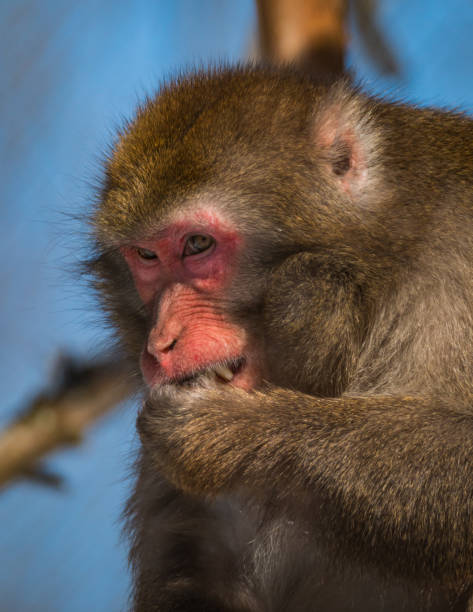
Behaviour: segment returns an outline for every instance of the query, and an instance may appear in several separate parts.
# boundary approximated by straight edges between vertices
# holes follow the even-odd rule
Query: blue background
[[[85,356],[97,352],[107,339],[97,322],[99,315],[85,288],[68,271],[82,255],[87,234],[80,218],[93,195],[93,186],[100,172],[100,159],[122,119],[130,116],[138,100],[179,68],[221,59],[245,58],[255,32],[255,11],[251,0],[133,0],[83,0],[79,3],[68,0],[0,0],[0,283],[0,387],[1,391],[0,426],[4,425],[52,375],[54,363],[61,348]],[[135,405],[121,407],[99,424],[79,447],[52,455],[45,463],[65,477],[66,489],[62,492],[23,482],[13,484],[0,494],[0,609],[12,612],[126,610],[129,583],[125,545],[120,538],[120,512],[130,486],[128,472],[136,442],[134,433]],[[367,58],[355,32],[350,43],[350,62],[368,89],[417,102],[473,109],[473,4],[468,0],[379,0],[378,24],[396,54],[401,75],[381,78]]]

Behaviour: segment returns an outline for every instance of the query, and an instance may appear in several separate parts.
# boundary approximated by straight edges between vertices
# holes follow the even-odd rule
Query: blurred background
[[[86,286],[71,271],[87,250],[87,236],[84,213],[92,201],[101,170],[100,162],[123,118],[130,117],[138,101],[156,89],[160,82],[183,68],[225,60],[239,60],[255,53],[258,12],[253,0],[81,0],[1,0],[0,5],[0,277],[1,281],[0,316],[0,430],[4,430],[46,388],[54,396],[60,355],[67,354],[85,362],[107,345],[107,334],[100,326],[100,313]],[[96,422],[79,445],[46,456],[42,470],[10,481],[0,490],[0,609],[10,612],[73,612],[87,610],[125,611],[130,584],[125,545],[121,538],[120,514],[131,485],[129,474],[136,445],[134,426],[137,404],[128,400]],[[347,17],[346,63],[367,90],[419,103],[473,110],[473,3],[469,0],[362,0],[353,2]]]

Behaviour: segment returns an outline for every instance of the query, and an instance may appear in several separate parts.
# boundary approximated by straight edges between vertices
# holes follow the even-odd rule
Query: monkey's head
[[[374,183],[368,162],[377,141],[360,106],[360,98],[355,98],[339,85],[331,89],[320,88],[299,75],[252,68],[240,68],[193,74],[164,87],[155,99],[147,101],[138,111],[136,118],[124,128],[108,161],[102,197],[94,218],[98,255],[95,268],[109,315],[130,353],[138,357],[143,377],[149,386],[186,381],[212,369],[220,379],[249,390],[273,373],[266,366],[267,329],[276,334],[274,322],[267,323],[267,300],[276,290],[273,273],[293,254],[349,247],[349,235],[360,241],[358,212],[352,202],[363,195],[367,202]]]

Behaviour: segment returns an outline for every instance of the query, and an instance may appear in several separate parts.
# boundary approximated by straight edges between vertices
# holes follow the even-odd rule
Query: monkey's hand
[[[153,392],[145,402],[137,420],[137,426],[144,449],[158,469],[175,485],[183,490],[197,494],[212,495],[231,488],[238,483],[238,487],[254,486],[255,462],[262,462],[261,452],[268,462],[278,456],[278,451],[286,432],[285,419],[273,418],[269,409],[268,394],[260,392],[247,392],[229,385],[204,383],[200,386],[182,388],[166,385]]]
[[[212,496],[224,491],[247,492],[253,500],[295,503],[301,512],[308,511],[309,517],[317,507],[317,528],[322,535],[336,530],[345,544],[356,552],[378,562],[387,561],[402,574],[405,570],[405,559],[410,559],[411,570],[419,575],[455,581],[470,572],[473,555],[473,538],[471,534],[471,457],[473,453],[473,420],[470,413],[460,408],[455,409],[431,398],[385,396],[320,398],[281,388],[273,388],[248,393],[229,385],[213,387],[182,389],[163,388],[146,401],[137,422],[147,457],[177,487],[194,494]],[[429,547],[418,545],[428,541]]]

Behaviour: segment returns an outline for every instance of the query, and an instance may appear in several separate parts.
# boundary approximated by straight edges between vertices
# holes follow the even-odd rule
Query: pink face
[[[121,249],[131,271],[137,291],[152,317],[153,323],[141,355],[141,367],[145,381],[150,387],[166,383],[178,383],[204,370],[212,370],[221,382],[225,381],[245,389],[253,388],[259,379],[256,353],[244,329],[228,320],[225,305],[225,295],[235,273],[238,254],[243,247],[243,240],[230,223],[224,222],[213,211],[201,210],[188,217],[173,221],[154,237]]]

